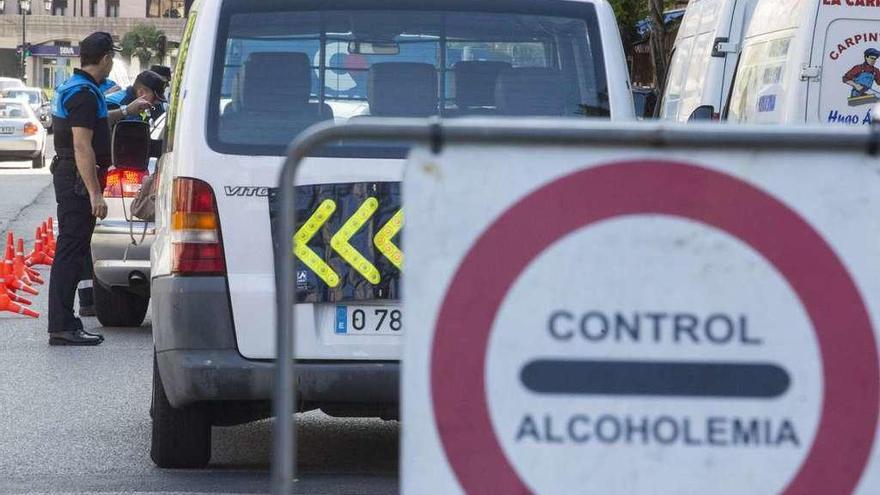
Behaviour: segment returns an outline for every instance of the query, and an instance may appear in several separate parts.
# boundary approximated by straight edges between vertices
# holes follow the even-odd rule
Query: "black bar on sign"
[[[785,393],[792,382],[786,370],[776,365],[768,364],[673,362],[602,361],[590,360],[556,360],[548,359],[529,362],[521,370],[520,377],[523,384],[530,391],[541,394],[652,396],[752,398],[775,398]]]

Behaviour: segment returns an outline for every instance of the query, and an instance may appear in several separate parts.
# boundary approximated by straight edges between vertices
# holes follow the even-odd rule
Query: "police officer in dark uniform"
[[[81,69],[75,69],[73,76],[57,88],[52,107],[55,129],[54,139],[56,155],[51,167],[56,196],[59,233],[54,261],[51,271],[49,293],[48,326],[50,345],[97,345],[104,341],[103,336],[85,332],[81,320],[74,315],[73,306],[77,285],[83,275],[83,268],[90,253],[90,241],[96,218],[104,218],[108,211],[103,196],[103,171],[111,165],[110,126],[124,116],[122,109],[109,112],[100,86],[111,72],[115,52],[120,51],[109,33],[95,32],[80,42]],[[125,108],[125,112],[137,114],[151,106],[148,102],[138,99]]]

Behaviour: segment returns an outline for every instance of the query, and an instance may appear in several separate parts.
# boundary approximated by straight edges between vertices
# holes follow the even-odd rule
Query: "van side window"
[[[728,120],[737,123],[777,123],[782,121],[783,117],[782,109],[786,94],[787,67],[788,55],[793,35],[790,31],[779,38],[749,43],[743,51],[739,69],[731,98]]]
[[[679,108],[681,103],[683,79],[687,73],[688,66],[691,59],[693,43],[693,38],[687,38],[679,43],[672,58],[660,114],[660,119],[665,119],[670,118],[679,114]]]

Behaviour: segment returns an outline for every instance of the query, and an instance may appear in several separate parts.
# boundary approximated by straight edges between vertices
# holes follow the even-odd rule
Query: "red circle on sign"
[[[783,492],[787,494],[849,494],[855,489],[869,457],[876,430],[880,405],[880,369],[872,326],[861,296],[845,266],[824,239],[798,214],[767,193],[735,177],[694,165],[657,161],[633,161],[590,168],[562,178],[535,191],[511,207],[484,232],[463,259],[445,295],[436,324],[431,359],[431,391],[438,432],[451,467],[466,493],[524,494],[532,492],[512,467],[493,431],[487,403],[485,367],[489,337],[500,305],[525,268],[552,244],[572,232],[604,220],[633,215],[666,215],[689,219],[724,231],[752,247],[780,272],[794,290],[808,314],[819,344],[824,381],[821,415],[815,439],[804,462]]]

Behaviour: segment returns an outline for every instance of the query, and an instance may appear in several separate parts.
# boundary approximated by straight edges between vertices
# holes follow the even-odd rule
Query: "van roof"
[[[527,5],[536,6],[550,2],[557,3],[608,5],[608,0],[508,0],[501,2],[494,0],[469,0],[465,1],[459,0],[463,4],[473,4],[481,2],[492,3],[501,6],[520,6]],[[403,6],[422,7],[434,7],[442,10],[450,4],[454,4],[456,0],[372,0],[379,7],[393,7],[398,8]],[[260,6],[275,4],[289,6],[313,3],[324,8],[330,8],[325,1],[307,0],[292,1],[288,0],[265,0]],[[253,7],[253,0],[223,0],[223,6],[237,5]],[[346,0],[334,0],[332,8],[339,8],[340,3],[345,4]],[[351,1],[352,4],[364,4],[363,0],[359,1]]]

